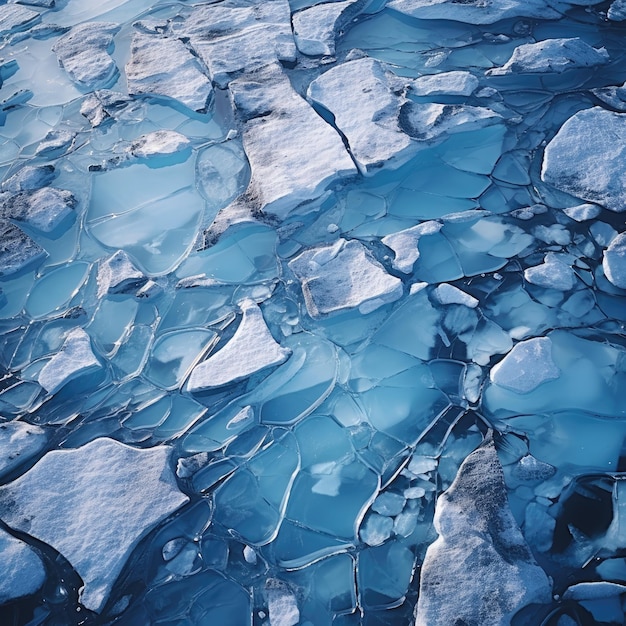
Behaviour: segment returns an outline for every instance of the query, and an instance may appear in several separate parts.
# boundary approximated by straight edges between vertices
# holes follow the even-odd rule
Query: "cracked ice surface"
[[[230,0],[183,2],[152,0],[19,0],[0,7],[0,624],[243,626],[465,624],[526,626],[623,625],[626,613],[626,410],[626,255],[624,2],[587,0]]]

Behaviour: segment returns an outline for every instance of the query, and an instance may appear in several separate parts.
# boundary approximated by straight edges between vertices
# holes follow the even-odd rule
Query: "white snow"
[[[410,16],[420,19],[452,20],[472,24],[490,24],[508,18],[539,18],[548,20],[561,18],[561,14],[546,4],[545,0],[471,0],[460,2],[453,0],[393,0],[386,5],[392,9]]]
[[[386,71],[379,61],[368,58],[362,58],[340,64],[321,75],[308,86],[308,98],[331,112],[334,116],[336,125],[347,139],[352,156],[363,174],[369,174],[381,167],[398,167],[412,157],[417,150],[417,146],[399,126],[400,110],[406,99],[401,93],[403,82]]]
[[[177,39],[146,35],[137,32],[133,37],[131,45],[131,58],[125,66],[129,92],[132,96],[143,94],[169,97],[179,102],[193,111],[202,112],[206,110],[213,93],[211,82],[203,72],[197,60],[183,42]]]
[[[409,85],[410,93],[417,96],[437,96],[441,95],[460,96],[469,96],[477,89],[479,82],[477,78],[467,71],[450,71],[437,74],[421,76],[413,80]]]
[[[434,291],[434,295],[437,301],[443,305],[456,304],[467,306],[469,308],[476,308],[480,302],[477,299],[458,288],[447,283],[443,283],[436,287]]]
[[[556,289],[562,291],[569,291],[576,285],[576,275],[574,271],[561,256],[554,253],[548,253],[544,258],[544,262],[539,265],[527,268],[524,272],[524,277],[529,283],[546,288]]]
[[[397,270],[407,274],[412,272],[414,264],[420,256],[419,247],[419,241],[421,237],[433,234],[439,232],[443,225],[439,222],[430,220],[398,232],[390,234],[382,238],[382,243],[390,248],[394,251],[395,255],[392,265]]]
[[[98,293],[98,297],[101,298],[108,294],[112,294],[131,293],[136,291],[147,283],[148,279],[144,274],[135,267],[127,253],[121,250],[119,250],[110,257],[104,260],[99,263],[97,275]]]
[[[487,75],[498,75],[532,73],[560,73],[566,70],[577,68],[593,67],[606,64],[610,58],[604,48],[596,49],[577,37],[545,40],[534,43],[523,44],[515,48],[511,57],[502,67],[489,70]]]
[[[547,381],[559,378],[561,373],[552,356],[552,340],[548,337],[536,337],[517,343],[505,357],[491,369],[490,376],[491,382],[511,391],[521,394],[529,393]]]
[[[134,156],[140,158],[147,158],[153,156],[162,156],[171,155],[186,150],[190,145],[189,139],[184,135],[178,132],[165,129],[144,134],[131,142],[130,149],[130,153]]]
[[[4,35],[13,31],[22,30],[35,23],[41,18],[38,12],[28,8],[14,4],[5,4],[0,7],[0,35]]]
[[[12,421],[8,422],[0,422],[0,476],[12,470],[18,465],[35,455],[45,446],[47,440],[47,436],[44,430],[40,427],[19,421]]]
[[[601,208],[597,205],[589,203],[582,204],[567,208],[563,210],[566,215],[577,222],[581,222],[594,219],[600,214]]]
[[[21,168],[2,183],[2,191],[16,192],[33,190],[48,186],[54,179],[57,175],[53,165],[48,164],[44,165],[26,165]]]
[[[52,357],[39,373],[38,382],[48,393],[53,394],[66,384],[77,377],[102,367],[92,350],[90,336],[81,328],[76,328],[69,333],[60,351]]]
[[[338,133],[321,119],[303,98],[294,91],[287,76],[275,65],[249,78],[236,79],[229,84],[236,107],[243,120],[243,145],[252,170],[252,179],[244,196],[239,202],[244,201],[254,208],[284,218],[301,202],[319,197],[334,180],[356,173],[356,169]]]
[[[42,585],[46,577],[45,569],[41,560],[31,547],[19,540],[0,528],[0,564],[3,572],[0,578],[0,605],[15,599],[35,593]]]
[[[289,262],[289,266],[302,283],[302,288],[308,313],[315,318],[339,311],[358,307],[361,313],[367,313],[400,298],[403,292],[402,283],[398,278],[388,275],[384,269],[368,252],[363,244],[355,240],[349,241],[340,238],[336,243],[306,250]]]
[[[596,581],[592,582],[583,582],[575,584],[567,588],[563,594],[563,600],[596,600],[609,598],[626,594],[626,586],[620,584],[603,581]]]
[[[0,518],[11,527],[24,531],[53,547],[69,560],[84,582],[80,600],[86,608],[98,612],[102,609],[117,577],[139,539],[153,527],[189,500],[179,491],[170,464],[170,446],[159,446],[149,449],[136,449],[107,438],[99,438],[77,449],[62,449],[49,452],[29,471],[11,483],[0,488]]]
[[[304,54],[312,56],[330,55],[335,55],[335,39],[344,22],[348,21],[353,12],[348,9],[360,5],[353,0],[348,0],[343,2],[322,3],[295,13],[292,19],[294,36],[297,47]]]
[[[275,341],[268,328],[258,305],[251,300],[244,300],[240,305],[243,315],[241,322],[234,335],[226,345],[194,368],[187,383],[187,390],[193,393],[219,387],[245,378],[266,368],[278,365],[285,361],[291,353],[288,349],[283,348]]]
[[[120,28],[117,24],[104,22],[87,22],[73,27],[70,31],[59,39],[52,48],[58,57],[59,63],[78,86],[84,89],[91,90],[111,85],[118,73],[117,66],[108,51],[112,46],[114,36]]]
[[[615,113],[598,107],[594,107],[579,112],[568,119],[545,149],[541,176],[545,182],[560,190],[587,201],[598,204],[612,211],[621,212],[626,211],[626,181],[623,175],[623,161],[626,148],[626,114]]]
[[[16,226],[7,220],[0,218],[0,276],[7,276],[18,272],[30,265],[43,260],[48,254],[40,246]]]
[[[33,191],[26,191],[13,195],[3,196],[0,211],[0,216],[26,223],[33,228],[46,233],[51,232],[64,220],[71,214],[77,202],[71,192],[50,187],[44,187]]]
[[[266,581],[265,594],[268,602],[269,622],[269,626],[296,626],[300,621],[300,615],[296,598],[288,585],[277,579],[269,579]]]
[[[626,233],[621,233],[612,240],[604,253],[603,262],[603,268],[605,275],[610,282],[617,287],[622,289],[626,289]]]
[[[551,584],[547,576],[537,564],[509,508],[502,469],[492,439],[466,457],[451,487],[437,499],[434,524],[439,537],[427,550],[421,572],[420,588],[415,615],[415,626],[449,626],[453,624],[488,624],[492,626],[509,626],[513,615],[526,605],[533,603],[549,603],[551,599]]]

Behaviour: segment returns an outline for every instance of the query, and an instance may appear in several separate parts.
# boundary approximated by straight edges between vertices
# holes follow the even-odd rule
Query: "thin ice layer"
[[[114,582],[139,539],[158,523],[187,502],[188,498],[179,491],[169,461],[171,449],[167,446],[158,446],[147,450],[136,449],[107,438],[99,438],[77,449],[56,450],[47,454],[29,471],[11,483],[0,488],[0,518],[11,527],[26,532],[53,547],[69,560],[84,582],[81,601],[86,608],[99,612],[104,607]]]

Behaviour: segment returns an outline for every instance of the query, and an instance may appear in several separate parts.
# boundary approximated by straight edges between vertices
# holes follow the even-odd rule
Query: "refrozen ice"
[[[502,67],[489,70],[488,74],[494,76],[511,74],[536,73],[559,73],[572,69],[600,66],[609,62],[609,55],[604,48],[596,49],[579,38],[569,38],[567,39],[550,39],[528,44],[523,44],[515,48],[511,57]]]
[[[197,59],[181,40],[173,38],[147,35],[135,32],[131,45],[131,56],[125,68],[130,95],[149,95],[170,98],[197,112],[206,112],[213,95],[213,90],[210,82]]]
[[[403,290],[401,281],[385,272],[384,268],[368,253],[364,245],[357,241],[348,241],[341,239],[334,244],[306,250],[289,262],[289,267],[300,280],[308,314],[315,318],[350,308],[358,308],[363,314],[372,311],[401,297]]]
[[[88,22],[75,26],[54,44],[53,49],[57,56],[60,64],[72,80],[82,89],[91,90],[110,87],[115,81],[119,73],[115,62],[109,53],[113,43],[113,37],[119,30],[119,25],[105,22]]]
[[[507,501],[503,472],[493,441],[487,441],[465,459],[452,485],[437,500],[434,525],[439,537],[427,550],[422,567],[418,600],[415,615],[415,626],[447,626],[458,623],[490,624],[496,626],[509,626],[512,617],[522,608],[533,603],[550,603],[552,583],[536,562],[512,514]]]
[[[82,578],[84,585],[81,595],[81,604],[97,613],[103,609],[115,580],[139,540],[152,528],[188,501],[188,497],[179,491],[170,463],[171,447],[157,446],[146,450],[136,449],[107,438],[98,438],[77,449],[53,450],[41,459],[33,468],[16,480],[0,488],[0,518],[11,527],[25,532],[50,545],[67,558]]]
[[[46,572],[42,561],[32,548],[23,542],[15,538],[0,527],[0,562],[3,574],[0,578],[0,604],[4,604],[15,599],[33,594],[38,591],[46,579]]]
[[[626,233],[621,233],[612,240],[605,251],[603,257],[603,267],[605,275],[612,284],[621,289],[626,289]]]
[[[612,211],[621,212],[626,211],[626,186],[623,179],[621,164],[626,144],[626,115],[605,110],[599,107],[593,107],[576,113],[565,122],[545,150],[541,176],[543,180],[558,189],[589,202],[596,203]]]
[[[552,340],[548,337],[537,337],[517,343],[509,353],[491,369],[490,378],[493,383],[517,393],[529,393],[547,381],[560,377],[560,370],[554,362],[552,354]]]
[[[101,364],[93,352],[89,335],[81,328],[76,328],[68,334],[59,352],[54,355],[44,366],[38,376],[38,382],[48,393],[53,394],[70,381],[77,377],[101,368]]]
[[[188,390],[193,393],[219,387],[244,379],[257,372],[281,364],[289,357],[290,351],[282,347],[275,341],[266,325],[261,311],[257,304],[250,300],[246,300],[239,304],[243,315],[236,332],[226,345],[194,368],[187,384]]]

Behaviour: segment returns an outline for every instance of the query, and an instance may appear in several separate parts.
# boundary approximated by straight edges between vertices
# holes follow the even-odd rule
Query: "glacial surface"
[[[278,0],[164,1],[154,0],[15,0],[0,7],[0,625],[361,626],[620,626],[626,615],[626,66],[626,3],[622,0]]]

